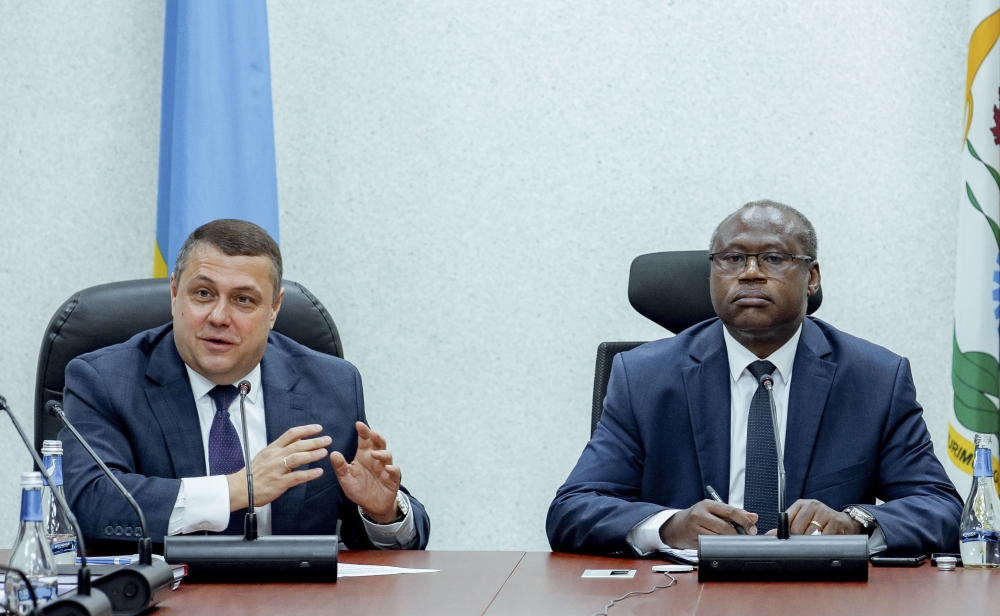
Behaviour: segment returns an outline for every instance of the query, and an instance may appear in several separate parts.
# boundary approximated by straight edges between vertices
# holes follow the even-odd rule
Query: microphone
[[[216,535],[181,535],[164,537],[164,556],[168,563],[185,563],[188,568],[187,579],[198,582],[254,581],[261,582],[336,582],[339,544],[339,520],[336,535],[259,536],[254,502],[252,465],[250,457],[245,403],[252,384],[242,379],[237,385],[239,393],[244,455],[247,476],[248,504],[243,537]]]
[[[248,381],[242,380],[238,384],[240,403],[240,409],[243,437],[243,445],[248,492],[248,510],[245,520],[244,538],[248,541],[253,541],[258,538],[257,517],[255,511],[252,470],[250,459],[248,443],[248,434],[245,405],[246,396],[250,393],[251,386]]]
[[[778,539],[785,540],[789,538],[789,521],[785,503],[786,489],[786,479],[783,461],[783,450],[778,425],[777,412],[773,392],[773,378],[771,374],[763,374],[759,379],[759,386],[766,388],[770,406],[773,430],[775,441],[778,472],[778,521],[776,529],[776,535]]]
[[[144,611],[156,605],[170,593],[174,580],[172,568],[162,561],[152,559],[152,544],[143,512],[133,497],[95,452],[83,437],[68,420],[59,402],[51,400],[44,405],[47,413],[60,419],[64,425],[133,508],[138,516],[142,533],[138,548],[139,560],[138,564],[131,564],[97,579],[93,585],[103,591],[110,598],[115,616],[131,616]]]
[[[785,505],[786,487],[783,455],[773,392],[773,376],[765,373],[758,380],[760,386],[767,390],[777,453],[778,479],[778,522],[775,536],[760,535],[756,536],[702,535],[698,536],[698,582],[721,581],[868,581],[868,537],[864,535],[807,535],[789,536],[789,520]]]
[[[76,533],[78,550],[82,563],[77,573],[77,588],[75,593],[67,593],[33,611],[45,614],[52,614],[86,616],[112,616],[112,605],[108,597],[102,591],[92,587],[90,570],[87,566],[85,542],[82,531],[75,516],[62,495],[53,488],[52,493],[65,513]],[[42,460],[31,444],[16,418],[8,406],[4,397],[0,395],[0,410],[5,411],[10,418],[18,433],[44,478],[51,485],[51,478]],[[35,602],[33,589],[28,583],[29,593]]]

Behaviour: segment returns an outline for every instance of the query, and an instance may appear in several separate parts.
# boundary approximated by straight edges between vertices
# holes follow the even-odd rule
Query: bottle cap
[[[940,571],[951,571],[955,569],[957,562],[957,558],[953,557],[947,557],[943,556],[936,559],[937,566]]]
[[[20,484],[22,488],[42,488],[42,476],[40,472],[33,471],[31,472],[22,472],[21,477]]]
[[[42,456],[61,455],[63,454],[62,442],[58,440],[44,440],[42,445],[41,452]]]

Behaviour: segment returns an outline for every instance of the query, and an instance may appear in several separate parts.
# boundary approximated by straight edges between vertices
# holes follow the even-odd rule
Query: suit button
[[[142,534],[142,527],[141,527],[136,526],[134,530],[134,535],[139,538]]]
[[[109,525],[104,529],[105,535],[109,536],[113,535],[114,531],[113,527]]]
[[[125,527],[124,532],[125,536],[130,537],[132,536],[133,532],[133,531],[132,527]]]
[[[118,536],[122,536],[124,533],[124,528],[121,526],[117,526],[115,530],[115,535]]]

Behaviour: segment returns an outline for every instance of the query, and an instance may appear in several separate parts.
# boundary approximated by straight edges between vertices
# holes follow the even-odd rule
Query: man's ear
[[[277,298],[272,305],[272,312],[270,320],[270,328],[273,329],[276,318],[280,310],[281,305],[285,291],[286,290],[282,287],[279,291]]]
[[[820,286],[821,277],[819,264],[817,262],[813,262],[810,266],[809,275],[809,280],[807,284],[807,296],[812,296],[819,290]]]

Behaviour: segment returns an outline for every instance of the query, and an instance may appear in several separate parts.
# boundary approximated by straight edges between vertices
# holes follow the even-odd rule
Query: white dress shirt
[[[730,371],[731,414],[730,429],[730,479],[728,504],[743,509],[745,490],[745,470],[749,409],[753,396],[759,385],[748,369],[749,365],[760,359],[733,338],[724,326],[723,331]],[[801,324],[790,340],[765,359],[775,365],[773,391],[783,458],[785,445],[789,396],[793,365],[802,328]],[[627,541],[641,556],[669,547],[661,541],[659,530],[679,509],[666,509],[648,517],[631,529],[627,536]],[[885,547],[884,536],[879,528],[869,542],[870,547],[879,547],[877,542],[881,540],[879,551]]]
[[[182,478],[180,489],[168,522],[168,536],[203,531],[221,532],[227,528],[230,519],[228,481],[225,475],[210,475],[203,477]],[[251,386],[246,401],[248,447],[251,460],[267,446],[264,402],[260,363],[244,378]],[[413,547],[417,538],[411,507],[403,520],[386,525],[377,524],[361,516],[370,539],[379,548],[385,549]],[[207,394],[217,385],[185,365],[198,413],[205,455],[205,468],[210,470],[209,455],[209,435],[216,411],[214,400]],[[271,505],[256,506],[259,535],[271,535]],[[238,397],[230,404],[230,418],[243,445],[242,421]],[[404,499],[409,501],[405,493],[400,492]],[[333,472],[332,468],[325,472]]]

